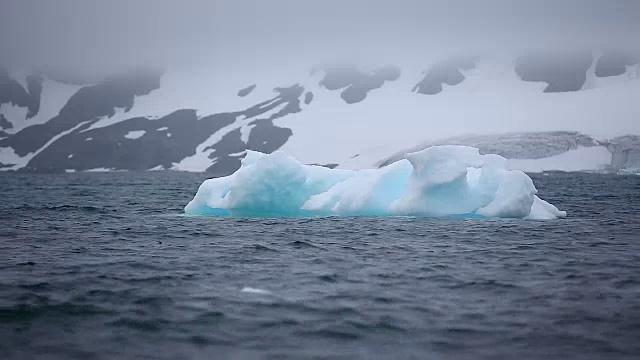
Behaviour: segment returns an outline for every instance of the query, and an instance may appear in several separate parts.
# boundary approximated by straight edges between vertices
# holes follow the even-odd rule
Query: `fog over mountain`
[[[178,2],[136,1],[60,0],[55,2],[40,0],[4,0],[3,5],[3,20],[0,24],[0,43],[3,49],[0,62],[12,64],[34,64],[51,67],[86,68],[87,72],[134,64],[179,65],[187,66],[204,61],[237,62],[244,65],[268,64],[273,61],[292,60],[322,61],[349,60],[381,61],[446,52],[465,52],[481,50],[515,50],[537,48],[595,46],[638,46],[640,4],[632,0],[612,1],[582,0],[499,1],[419,0],[378,1],[356,0],[345,1],[247,0],[190,0]]]
[[[537,159],[547,139],[555,157],[558,149],[574,151],[593,146],[601,148],[584,170],[634,168],[636,158],[634,145],[613,146],[615,137],[640,134],[640,66],[640,2],[626,1],[436,1],[402,0],[395,1],[195,0],[177,2],[57,0],[4,0],[0,26],[0,169],[34,171],[135,170],[162,169],[205,171],[223,175],[236,170],[246,150],[270,152],[281,149],[308,163],[357,168],[377,166],[407,150],[452,137],[503,134],[490,141],[514,144],[527,133],[535,131],[529,150],[504,150],[505,154],[519,153],[519,159]],[[479,143],[472,136],[468,145]]]

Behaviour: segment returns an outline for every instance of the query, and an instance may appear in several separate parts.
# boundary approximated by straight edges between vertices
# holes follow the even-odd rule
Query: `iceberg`
[[[280,151],[269,154],[248,151],[239,170],[229,176],[210,179],[203,182],[194,197],[185,208],[185,213],[192,215],[257,217],[363,216],[398,216],[551,219],[567,216],[565,212],[536,196],[537,191],[530,177],[518,170],[508,170],[506,158],[496,155],[481,155],[478,149],[473,147],[445,145],[432,147],[413,153],[407,154],[405,158],[378,169],[351,170],[331,169],[302,163]]]

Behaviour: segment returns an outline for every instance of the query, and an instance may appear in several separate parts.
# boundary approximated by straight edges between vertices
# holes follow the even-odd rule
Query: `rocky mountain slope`
[[[567,154],[588,159],[577,168],[569,166],[569,170],[620,169],[637,167],[640,149],[636,134],[640,134],[640,73],[639,58],[630,52],[607,50],[574,52],[553,55],[534,53],[503,60],[476,56],[450,57],[418,67],[396,65],[366,66],[344,65],[322,65],[281,74],[266,71],[256,78],[241,72],[222,78],[219,69],[200,69],[189,74],[157,69],[139,69],[109,77],[98,83],[68,81],[46,73],[22,73],[0,70],[0,169],[29,172],[54,172],[100,170],[167,170],[206,171],[216,175],[226,175],[236,170],[247,149],[269,153],[280,149],[305,162],[345,168],[360,168],[384,165],[411,149],[446,143],[477,146],[486,153],[497,153],[514,160],[514,166],[533,169],[542,165],[521,162],[551,158],[543,167],[567,167],[553,158]],[[575,153],[590,148],[591,153]]]

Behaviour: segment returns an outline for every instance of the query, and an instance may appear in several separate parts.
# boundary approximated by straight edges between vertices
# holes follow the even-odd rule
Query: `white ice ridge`
[[[194,198],[185,208],[185,213],[193,215],[278,217],[287,216],[368,216],[483,217],[550,219],[567,216],[565,212],[536,196],[537,191],[531,179],[523,171],[506,169],[506,159],[497,155],[481,155],[477,148],[462,146],[436,146],[414,153],[408,154],[406,158],[380,169],[350,170],[330,169],[318,166],[305,165],[280,151],[269,155],[250,151],[245,158],[240,169],[230,176],[206,180],[199,188]]]

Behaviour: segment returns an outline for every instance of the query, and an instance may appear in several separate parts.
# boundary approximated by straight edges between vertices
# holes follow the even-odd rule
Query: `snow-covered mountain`
[[[47,73],[0,70],[0,169],[32,172],[54,172],[100,170],[167,170],[204,171],[224,176],[236,170],[248,149],[268,153],[280,149],[304,162],[342,168],[363,168],[385,165],[410,150],[437,144],[475,145],[484,152],[497,153],[510,159],[510,166],[529,171],[558,170],[615,170],[639,167],[640,101],[640,57],[622,50],[570,52],[552,55],[537,53],[505,58],[481,56],[444,57],[437,61],[415,61],[411,64],[292,66],[288,64],[266,69],[205,68],[199,69],[137,69],[96,82],[69,81]]]

